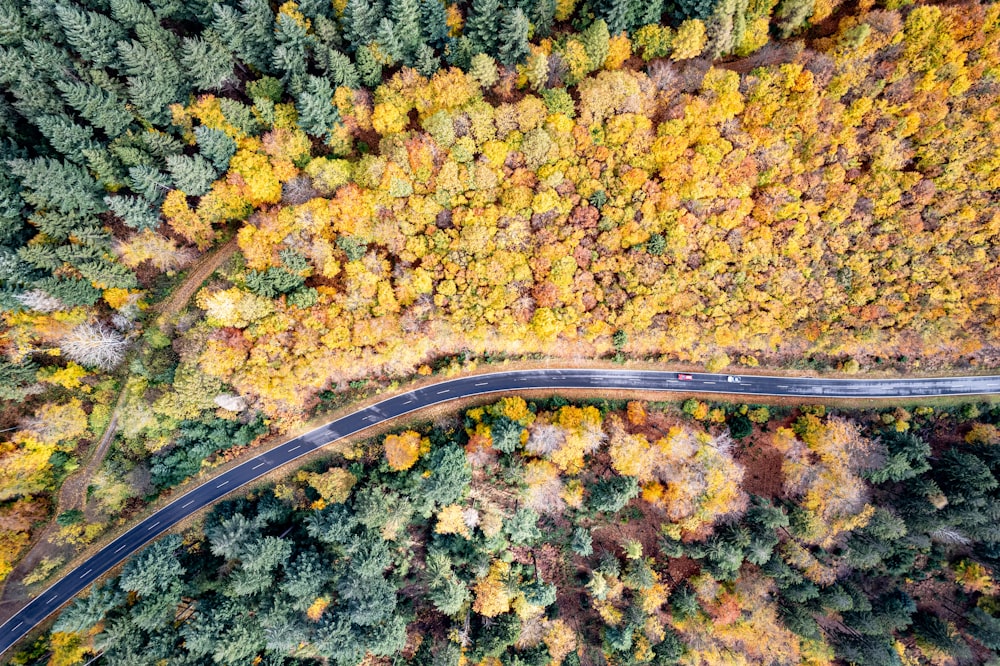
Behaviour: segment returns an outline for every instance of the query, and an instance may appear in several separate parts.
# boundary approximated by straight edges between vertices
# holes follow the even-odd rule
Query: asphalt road
[[[533,390],[586,389],[745,394],[749,396],[787,396],[807,398],[910,398],[961,395],[1000,394],[1000,376],[899,379],[828,379],[742,375],[739,383],[729,382],[723,374],[691,373],[691,380],[679,380],[677,372],[589,369],[541,369],[490,373],[448,380],[395,396],[331,422],[255,457],[182,495],[126,532],[78,567],[69,572],[0,626],[0,655],[39,623],[117,564],[186,517],[248,483],[337,439],[355,434],[382,421],[454,399],[490,393]]]

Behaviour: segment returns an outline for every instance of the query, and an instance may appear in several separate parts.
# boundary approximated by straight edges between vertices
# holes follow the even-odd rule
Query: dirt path
[[[180,312],[186,305],[205,280],[221,266],[238,248],[237,239],[235,235],[231,240],[197,262],[191,269],[184,281],[168,298],[154,306],[154,311],[158,313],[160,321],[166,321]]]
[[[29,595],[22,581],[43,559],[63,557],[67,562],[73,559],[76,551],[70,546],[53,543],[60,528],[53,519],[38,535],[30,549],[23,555],[0,587],[0,616],[6,616],[9,609],[17,609]],[[86,510],[87,490],[94,476],[99,471],[114,438],[118,421],[118,413],[124,403],[126,393],[122,389],[112,410],[111,417],[99,442],[89,453],[83,466],[64,480],[57,497],[54,517],[67,510]],[[153,308],[158,314],[158,322],[168,321],[183,309],[205,280],[238,250],[236,237],[200,260],[193,266],[183,283],[166,299]],[[93,519],[88,513],[87,520]]]

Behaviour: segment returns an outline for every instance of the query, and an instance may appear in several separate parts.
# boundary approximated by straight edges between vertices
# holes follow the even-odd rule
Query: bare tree
[[[25,307],[39,312],[46,313],[67,309],[67,306],[59,299],[45,291],[40,289],[35,289],[18,294],[15,298]]]
[[[67,335],[63,338],[60,344],[61,351],[69,358],[81,364],[109,371],[113,369],[122,362],[129,343],[121,333],[101,323],[88,323],[79,324]]]

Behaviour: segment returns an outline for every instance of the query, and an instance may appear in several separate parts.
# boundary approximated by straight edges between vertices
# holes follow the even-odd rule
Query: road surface
[[[816,399],[913,398],[945,396],[1000,394],[1000,376],[985,376],[903,379],[829,379],[743,375],[738,383],[728,381],[725,374],[691,373],[691,380],[679,380],[676,372],[613,369],[541,369],[489,373],[447,380],[392,397],[324,425],[257,456],[182,495],[126,532],[40,594],[0,627],[0,655],[34,627],[117,564],[186,517],[279,467],[308,454],[332,441],[355,434],[378,423],[454,399],[493,393],[534,390],[587,389],[743,394],[750,396],[786,396]]]

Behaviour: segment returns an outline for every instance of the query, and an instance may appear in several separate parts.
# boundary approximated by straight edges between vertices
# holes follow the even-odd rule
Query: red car
[[[692,380],[693,376],[690,374],[685,374],[681,373],[677,375],[677,379],[680,380]]]

